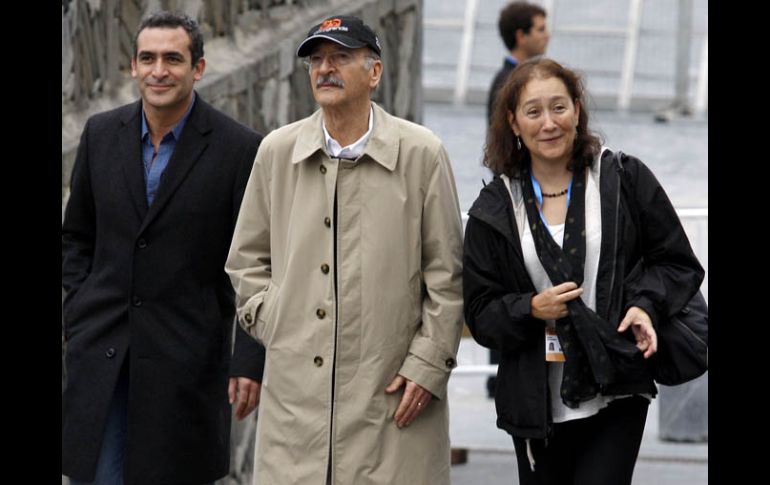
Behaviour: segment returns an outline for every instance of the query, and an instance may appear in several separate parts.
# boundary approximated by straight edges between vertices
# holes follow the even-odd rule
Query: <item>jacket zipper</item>
[[[685,324],[678,320],[675,320],[675,323],[682,328],[687,332],[694,338],[699,342],[705,346],[707,346],[706,342],[705,342],[691,329],[685,325]]]
[[[618,175],[618,189],[616,194],[615,215],[615,237],[613,249],[611,278],[609,288],[608,301],[611,302],[613,297],[613,291],[616,274],[617,252],[618,244],[620,237],[620,230],[621,230],[619,222],[620,202],[620,194],[621,192],[620,187],[622,183],[620,172],[616,172]],[[609,307],[608,309],[608,316],[609,314]]]

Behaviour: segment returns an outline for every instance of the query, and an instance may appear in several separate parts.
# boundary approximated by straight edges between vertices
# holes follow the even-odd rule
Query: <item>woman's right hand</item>
[[[542,292],[535,295],[531,301],[531,312],[533,317],[543,320],[554,320],[560,318],[566,317],[568,314],[566,303],[578,297],[583,293],[583,289],[579,287],[573,282],[566,282],[559,285],[547,289]]]

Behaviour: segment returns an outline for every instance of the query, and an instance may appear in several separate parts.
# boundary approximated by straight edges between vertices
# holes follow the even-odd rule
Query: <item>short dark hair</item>
[[[523,143],[520,150],[517,146],[514,134],[508,120],[508,111],[515,113],[525,86],[534,78],[545,79],[556,78],[563,82],[570,97],[575,104],[580,106],[577,129],[570,168],[576,164],[590,167],[601,149],[601,142],[598,136],[590,131],[588,125],[589,115],[586,105],[583,83],[581,77],[573,71],[548,58],[539,57],[530,59],[518,65],[509,76],[497,95],[484,149],[484,165],[496,173],[503,173],[511,177],[518,178],[523,170],[531,161],[529,150]]]
[[[193,66],[203,57],[204,53],[203,45],[204,45],[203,37],[197,22],[186,14],[178,12],[161,11],[152,14],[142,20],[137,29],[133,39],[133,57],[136,58],[138,48],[137,41],[139,34],[146,28],[173,28],[182,27],[186,31],[190,39],[190,43],[191,61]]]
[[[528,34],[533,24],[533,17],[540,15],[545,17],[546,13],[544,9],[539,6],[522,1],[516,1],[510,3],[501,10],[498,23],[499,32],[508,50],[513,50],[516,46],[516,31],[521,30],[526,34]]]

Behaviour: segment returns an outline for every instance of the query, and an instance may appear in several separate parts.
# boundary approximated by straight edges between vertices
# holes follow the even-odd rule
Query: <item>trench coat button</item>
[[[147,241],[143,238],[142,238],[137,241],[137,246],[141,249],[143,249],[147,247]]]
[[[109,359],[113,358],[115,356],[116,352],[114,348],[110,348],[105,352],[105,356]]]
[[[246,322],[247,323],[252,323],[252,317],[250,313],[246,313],[244,317],[244,319]]]
[[[331,227],[331,219],[329,217],[325,217],[324,219],[324,223],[326,227]]]
[[[135,296],[132,298],[132,302],[133,306],[137,307],[141,307],[143,302],[142,302],[141,298]]]
[[[316,314],[319,319],[321,319],[325,318],[326,314],[325,310],[321,309],[317,309]]]
[[[453,358],[449,358],[445,360],[445,365],[450,369],[456,366],[456,363],[454,359]]]
[[[314,360],[314,364],[318,367],[321,367],[323,364],[323,358],[320,356],[315,356]]]
[[[327,171],[326,167],[324,165],[320,165],[319,169],[322,174],[325,174]]]
[[[327,274],[329,273],[329,269],[330,269],[328,264],[325,263],[321,265],[320,270],[321,268],[322,273]]]

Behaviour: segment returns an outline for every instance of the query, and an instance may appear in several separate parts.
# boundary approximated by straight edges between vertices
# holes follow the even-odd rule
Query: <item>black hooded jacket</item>
[[[524,264],[522,249],[510,195],[502,179],[496,176],[481,192],[469,212],[464,241],[463,279],[466,322],[475,340],[483,346],[501,351],[496,394],[497,426],[516,437],[542,439],[548,436],[551,422],[544,335],[545,322],[531,316],[531,300],[536,291]],[[623,155],[621,168],[614,160],[612,152],[606,149],[601,157],[600,189],[602,237],[596,287],[596,314],[618,326],[629,307],[638,306],[649,314],[655,327],[668,322],[668,317],[681,309],[697,291],[704,277],[704,271],[694,254],[676,213],[666,194],[650,170],[639,159]],[[648,393],[653,395],[657,393],[652,377],[646,371],[644,380],[617,382],[601,390],[606,395]],[[636,228],[623,191],[620,177],[626,177],[638,208],[640,228]],[[634,341],[630,328],[625,337]]]

